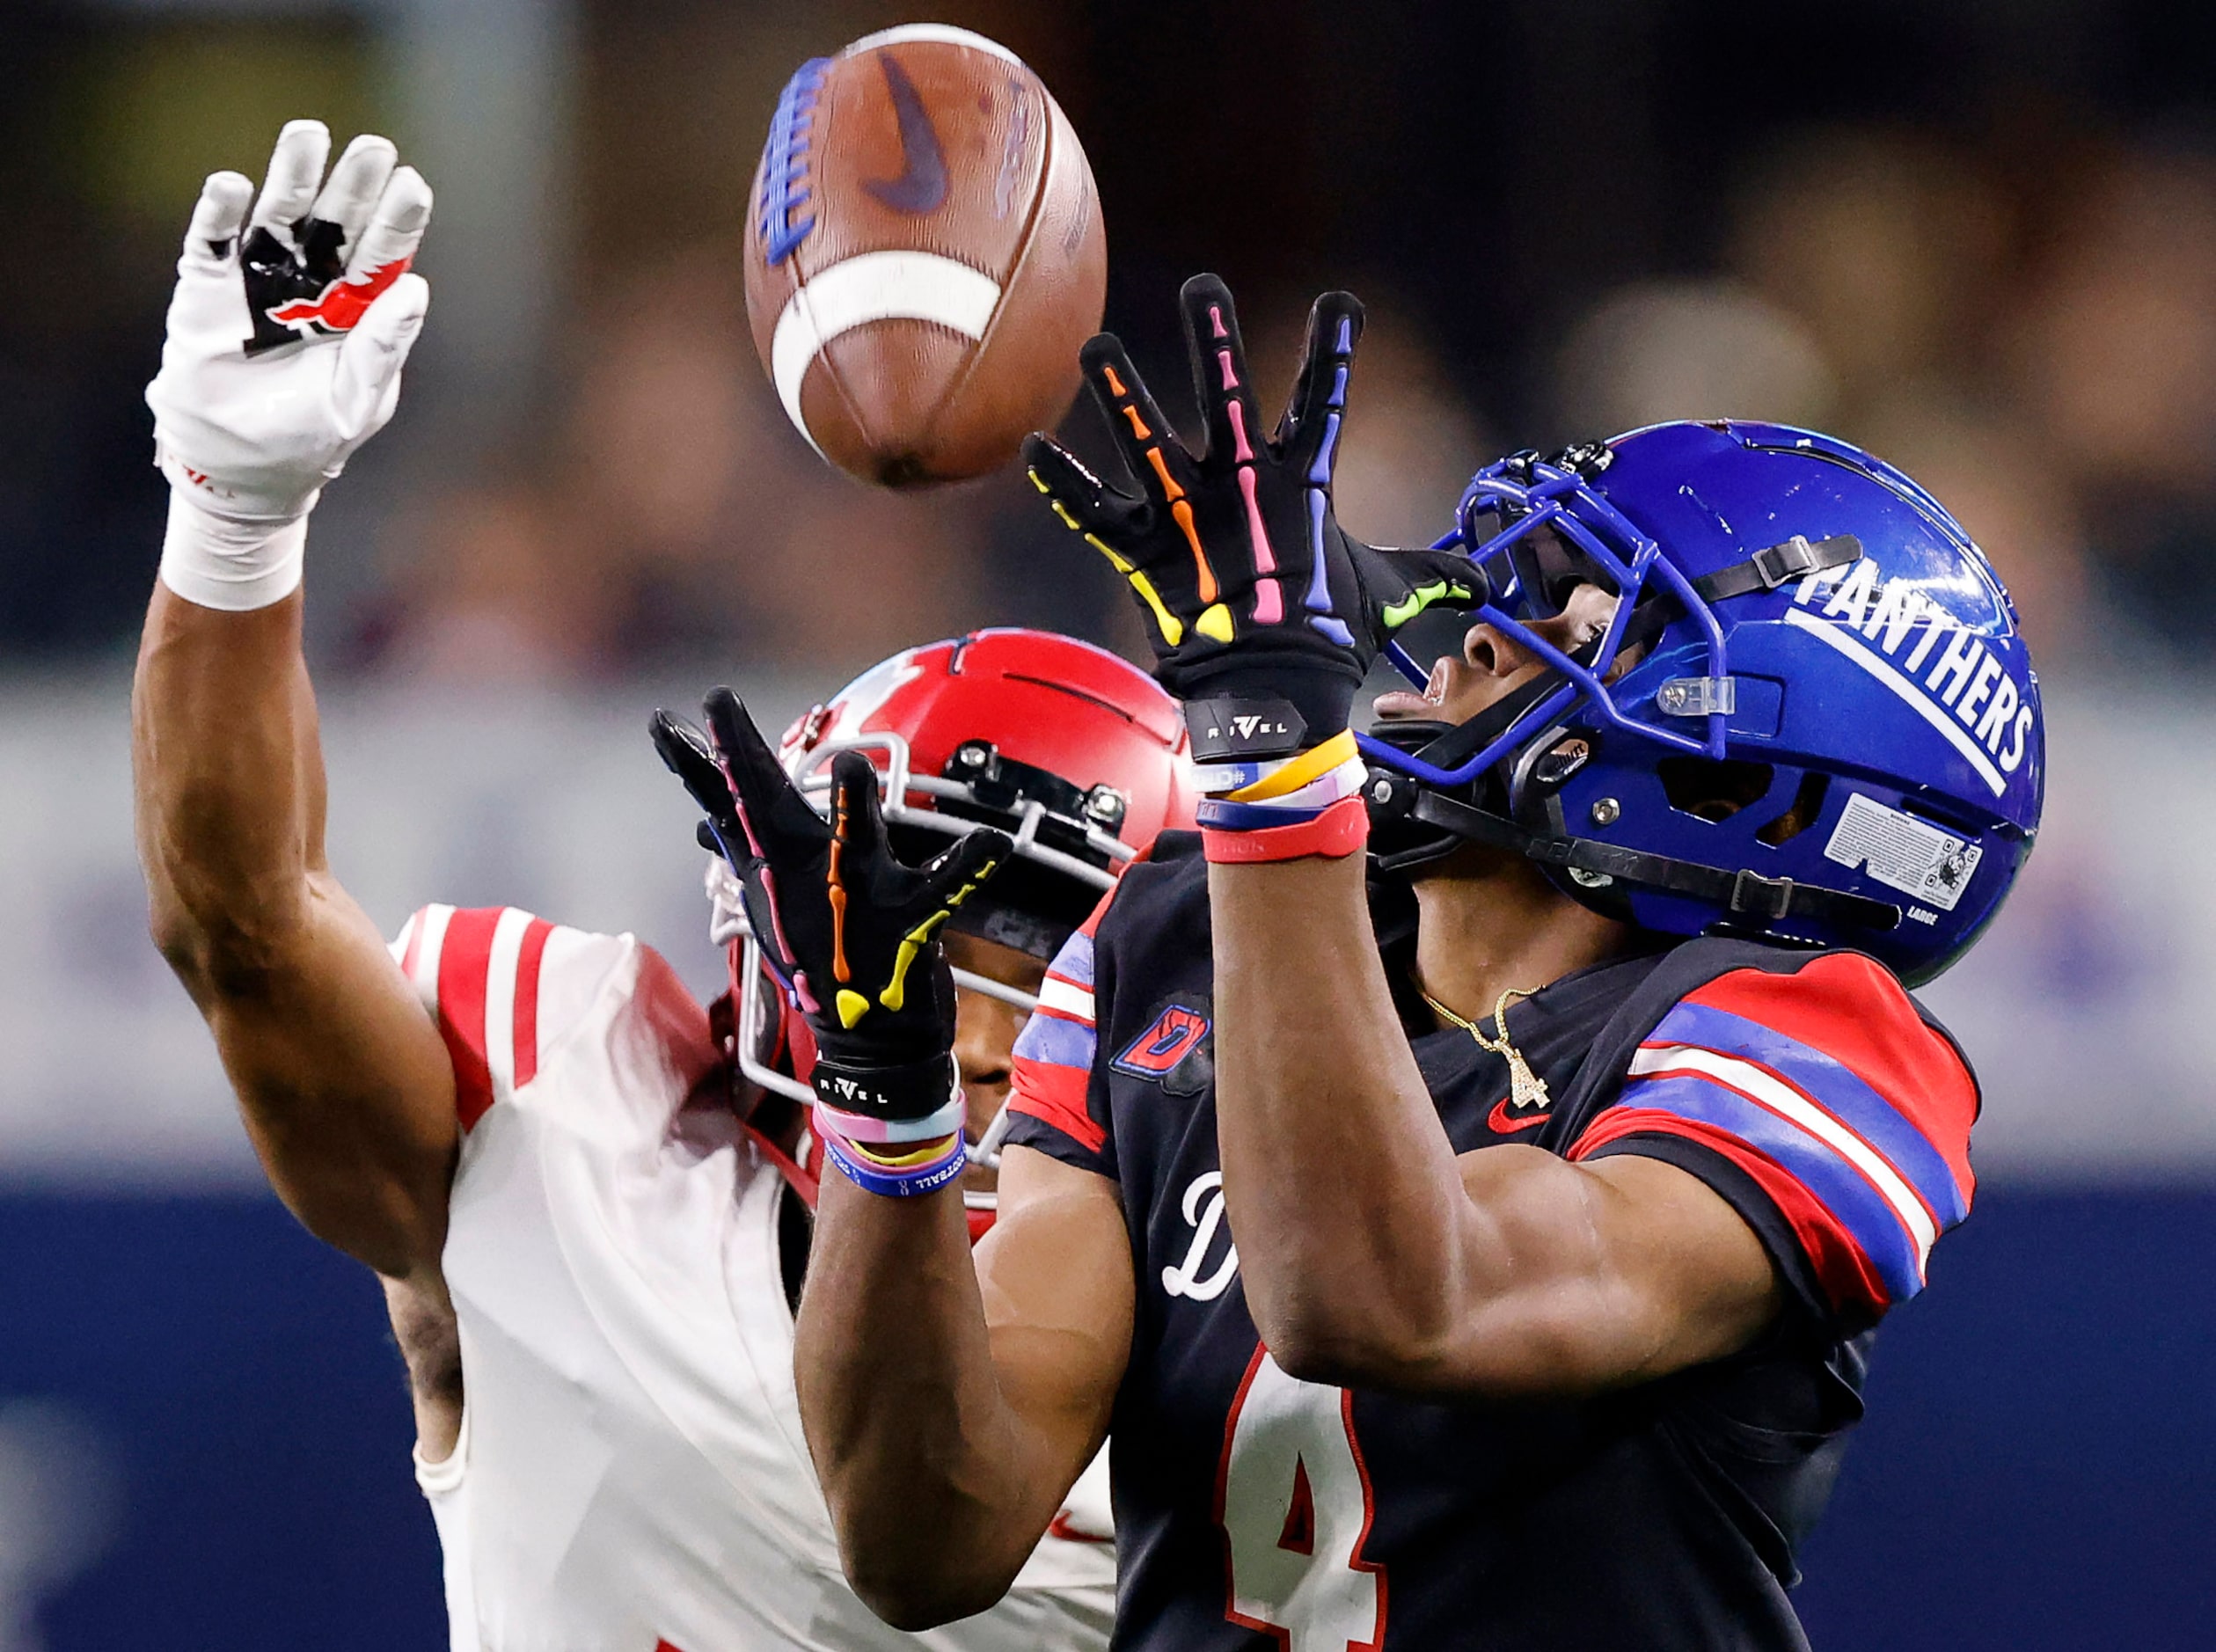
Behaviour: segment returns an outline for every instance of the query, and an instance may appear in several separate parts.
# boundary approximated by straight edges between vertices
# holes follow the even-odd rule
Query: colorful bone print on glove
[[[1033,435],[1024,449],[1030,476],[1064,525],[1109,561],[1140,602],[1157,656],[1157,679],[1186,702],[1197,757],[1277,757],[1321,743],[1347,730],[1355,691],[1387,637],[1429,605],[1478,606],[1488,594],[1483,574],[1456,551],[1373,549],[1346,536],[1333,515],[1332,480],[1363,311],[1350,294],[1326,293],[1312,308],[1305,354],[1290,404],[1273,436],[1263,437],[1229,290],[1213,274],[1188,281],[1181,297],[1197,397],[1206,418],[1207,445],[1196,455],[1178,440],[1114,334],[1096,335],[1080,352],[1081,371],[1140,490],[1136,493],[1099,479],[1046,435]]]
[[[657,713],[651,729],[661,754],[706,813],[710,829],[742,881],[747,921],[771,966],[807,1018],[820,1050],[813,1083],[848,1144],[934,1142],[953,1131],[959,1147],[961,1106],[951,1056],[955,1027],[954,983],[939,940],[943,925],[1006,861],[1012,847],[1006,834],[980,827],[919,868],[896,858],[889,843],[874,770],[863,754],[845,751],[834,759],[830,820],[808,805],[732,691],[717,688],[703,702],[707,735],[666,713]]]

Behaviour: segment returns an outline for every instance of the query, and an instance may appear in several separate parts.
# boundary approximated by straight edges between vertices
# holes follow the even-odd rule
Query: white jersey
[[[705,1012],[660,955],[634,940],[558,927],[516,910],[430,907],[416,914],[393,948],[440,1027],[454,1062],[463,1137],[442,1265],[459,1323],[465,1406],[459,1444],[447,1459],[416,1466],[441,1536],[453,1652],[742,1652],[780,1647],[1046,1652],[1103,1648],[1113,1617],[1114,1563],[1102,1463],[1096,1463],[1006,1598],[991,1611],[917,1637],[888,1628],[848,1589],[801,1429],[793,1371],[794,1324],[782,1284],[777,1234],[782,1180],[723,1105],[685,1105],[720,1060]]]

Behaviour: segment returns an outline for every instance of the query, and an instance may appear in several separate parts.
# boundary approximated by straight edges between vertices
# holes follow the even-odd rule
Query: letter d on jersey
[[[1222,1173],[1212,1170],[1196,1177],[1186,1189],[1181,1204],[1184,1218],[1196,1230],[1183,1261],[1163,1270],[1162,1285],[1167,1295],[1201,1301],[1212,1300],[1223,1292],[1238,1269],[1236,1245],[1227,1243],[1222,1261],[1205,1278],[1200,1277],[1223,1218]]]

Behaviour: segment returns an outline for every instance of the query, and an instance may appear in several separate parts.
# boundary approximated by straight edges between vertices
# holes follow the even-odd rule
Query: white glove
[[[323,180],[330,135],[320,121],[296,121],[283,128],[250,221],[252,185],[238,172],[216,172],[206,180],[179,259],[161,369],[145,394],[156,418],[156,463],[172,485],[172,501],[161,577],[178,594],[205,606],[238,611],[269,605],[299,585],[306,517],[324,486],[393,415],[404,363],[421,330],[429,298],[428,283],[407,272],[431,212],[431,190],[386,138],[357,136]]]

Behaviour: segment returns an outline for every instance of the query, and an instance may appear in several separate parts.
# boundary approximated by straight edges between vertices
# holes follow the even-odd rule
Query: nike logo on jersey
[[[1997,798],[2023,761],[2036,713],[2026,695],[1978,634],[1957,621],[1927,596],[1921,581],[1905,577],[1884,579],[1876,559],[1866,556],[1853,564],[1812,574],[1801,581],[1786,621],[1832,647],[1875,678],[1920,715],[1964,757]]]
[[[867,180],[863,187],[883,206],[902,213],[919,215],[932,211],[943,203],[949,189],[943,151],[922,98],[896,57],[889,51],[878,53],[897,120],[903,157],[903,172],[893,180]]]
[[[1496,1102],[1488,1117],[1488,1126],[1495,1134],[1510,1134],[1532,1128],[1545,1122],[1551,1115],[1544,1106],[1526,1113],[1518,1113],[1511,1110],[1510,1098],[1504,1097]]]

